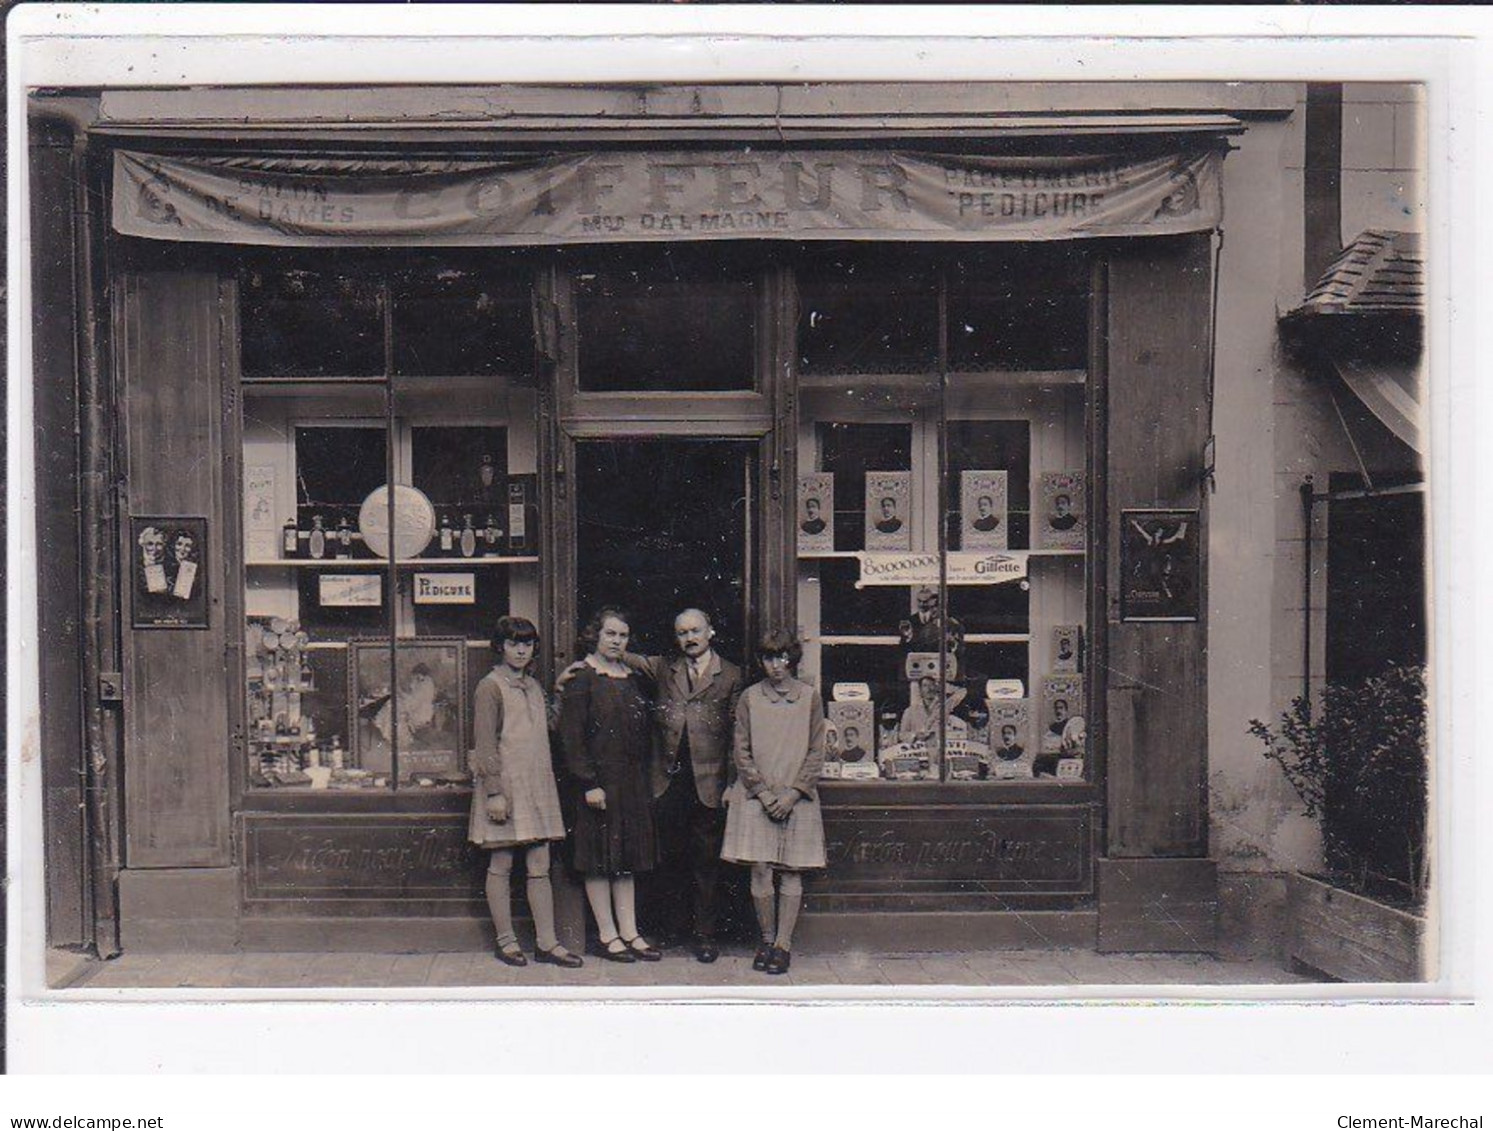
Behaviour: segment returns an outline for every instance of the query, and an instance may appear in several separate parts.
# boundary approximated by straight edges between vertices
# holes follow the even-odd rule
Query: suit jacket
[[[655,798],[667,791],[670,778],[667,770],[674,765],[681,742],[688,736],[691,767],[698,798],[707,808],[718,809],[730,774],[735,704],[744,687],[740,668],[715,653],[701,685],[690,691],[687,658],[680,654],[664,657],[627,657],[649,675],[657,687],[654,711],[657,747],[652,785]]]

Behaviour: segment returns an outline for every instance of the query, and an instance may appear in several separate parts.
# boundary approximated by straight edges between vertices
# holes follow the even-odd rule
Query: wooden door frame
[[[756,507],[750,517],[747,633],[769,624],[796,627],[795,542],[791,535],[793,488],[796,478],[796,416],[794,352],[796,302],[791,269],[779,264],[759,276],[755,391],[749,393],[697,394],[588,395],[578,393],[577,338],[572,271],[553,265],[540,275],[536,305],[540,349],[539,474],[544,529],[541,601],[550,630],[550,653],[556,671],[574,659],[578,570],[574,468],[578,441],[679,438],[755,441],[757,445]]]

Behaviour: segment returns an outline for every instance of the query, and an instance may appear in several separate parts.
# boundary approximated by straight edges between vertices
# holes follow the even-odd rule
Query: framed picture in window
[[[206,629],[208,625],[207,519],[202,517],[130,516],[130,558],[132,627],[139,629],[160,628]]]
[[[350,642],[348,663],[351,754],[355,767],[390,774],[397,767],[401,781],[418,774],[460,773],[466,766],[465,718],[467,713],[466,644],[463,638],[441,637],[402,641],[392,651],[388,639],[358,639]]]

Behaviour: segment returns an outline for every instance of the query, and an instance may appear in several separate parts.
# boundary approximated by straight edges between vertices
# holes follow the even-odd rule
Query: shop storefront
[[[42,430],[76,418],[79,507],[42,519],[87,584],[52,620],[82,633],[79,658],[51,660],[53,687],[78,686],[89,725],[48,757],[93,766],[85,834],[54,899],[139,946],[479,945],[482,860],[465,844],[471,689],[492,663],[487,641],[495,617],[519,613],[541,624],[547,678],[576,657],[576,629],[601,602],[627,606],[641,650],[666,650],[673,613],[697,605],[713,616],[723,652],[746,661],[762,628],[795,625],[831,717],[834,752],[822,787],[831,864],[811,885],[804,939],[831,948],[887,942],[1210,950],[1217,889],[1208,855],[1206,603],[1215,277],[1225,153],[1245,124],[1221,109],[970,123],[936,112],[914,130],[763,128],[730,114],[730,91],[620,138],[571,124],[540,138],[517,125],[288,127],[268,101],[236,126],[178,117],[191,93],[35,104],[34,223],[71,252],[36,266],[51,365],[72,375],[38,411]]]

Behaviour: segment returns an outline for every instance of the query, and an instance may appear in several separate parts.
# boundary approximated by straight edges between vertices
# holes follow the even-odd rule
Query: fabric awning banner
[[[114,164],[113,226],[122,234],[155,239],[261,245],[519,245],[748,238],[877,240],[1036,240],[1176,234],[1212,229],[1221,222],[1220,154],[1212,148],[1138,160],[1114,156],[999,157],[860,150],[597,152],[470,162],[223,157],[183,159],[118,150]]]
[[[1422,410],[1419,398],[1419,372],[1417,366],[1390,362],[1367,362],[1355,359],[1334,359],[1334,366],[1345,382],[1362,403],[1397,437],[1419,454],[1425,455],[1424,431],[1421,424]]]

